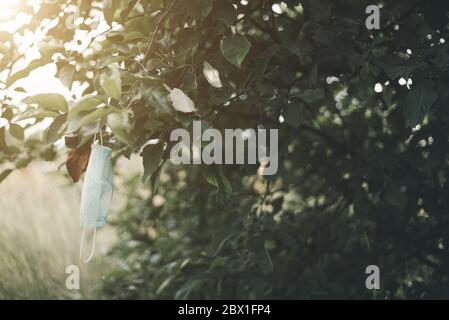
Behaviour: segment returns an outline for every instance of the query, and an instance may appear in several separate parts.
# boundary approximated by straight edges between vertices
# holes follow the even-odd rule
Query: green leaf
[[[74,123],[70,125],[69,129],[69,133],[76,131],[81,128],[87,125],[93,124],[95,122],[103,119],[108,115],[113,112],[114,112],[114,108],[99,108],[92,112],[87,114],[87,115],[80,117],[82,118],[78,121],[74,121]]]
[[[388,202],[392,205],[401,210],[404,208],[407,202],[407,197],[406,193],[401,191],[400,187],[401,186],[394,182],[391,182],[385,190],[385,200]]]
[[[331,16],[332,8],[331,4],[326,1],[322,0],[315,0],[311,1],[306,1],[304,10],[311,13],[314,19],[321,21],[327,20]]]
[[[145,129],[153,132],[159,129],[164,127],[165,126],[164,122],[154,119],[148,119],[144,126]]]
[[[308,103],[312,103],[323,99],[325,94],[323,89],[318,88],[316,89],[308,89],[303,92],[299,95],[304,101]]]
[[[189,0],[189,8],[192,15],[199,17],[203,19],[207,17],[210,13],[212,11],[213,5],[213,1],[211,0]]]
[[[13,39],[13,34],[6,31],[0,31],[0,40],[2,43],[7,42]]]
[[[266,241],[264,241],[264,253],[261,258],[261,267],[263,270],[267,270],[269,272],[273,272],[274,270],[274,265],[270,254],[268,250],[268,242]]]
[[[143,39],[147,36],[146,35],[139,31],[132,31],[132,32],[125,34],[124,42],[132,42],[138,40]]]
[[[120,1],[118,0],[103,0],[103,9],[104,17],[109,26],[112,26],[116,13],[120,6]]]
[[[64,64],[61,68],[58,67],[58,71],[57,76],[63,84],[65,86],[70,90],[71,90],[74,76],[76,68],[72,65],[68,64]]]
[[[312,67],[309,73],[307,78],[308,84],[312,86],[316,84],[318,75],[318,65],[315,63]]]
[[[120,13],[120,18],[124,20],[126,20],[126,19],[129,15],[135,6],[140,0],[136,0],[128,1],[129,0],[125,1],[125,5],[123,6],[122,6],[124,10]]]
[[[162,161],[162,162],[157,170],[151,175],[150,182],[151,190],[153,196],[155,192],[164,166],[165,162],[164,158]]]
[[[294,104],[294,103],[287,105],[287,106],[283,111],[282,115],[286,123],[296,129],[300,126],[304,118],[303,111],[303,107],[299,104]]]
[[[234,35],[230,36],[225,36],[221,41],[220,45],[221,51],[223,55],[226,59],[228,61],[237,67],[240,68],[243,61],[250,50],[251,45],[249,41],[244,37],[240,35]]]
[[[7,152],[8,150],[8,146],[6,140],[6,129],[5,127],[1,127],[0,130],[0,151]]]
[[[142,95],[147,105],[155,109],[159,114],[164,114],[169,113],[173,110],[168,99],[167,91],[161,86],[157,87],[153,87],[149,88],[142,92]]]
[[[172,280],[175,276],[173,275],[169,277],[163,281],[161,285],[157,288],[156,293],[157,294],[159,295],[160,294],[167,288]]]
[[[122,91],[122,83],[121,79],[120,72],[117,66],[113,64],[109,66],[109,70],[110,72],[102,74],[100,82],[104,90],[108,96],[117,100],[121,99]]]
[[[77,115],[82,112],[89,111],[93,111],[100,105],[104,103],[103,97],[95,95],[89,95],[82,98],[70,109],[68,119],[71,120]]]
[[[219,184],[217,180],[219,178],[216,173],[211,170],[204,170],[203,172],[207,182],[212,186],[215,187],[218,191],[219,187]]]
[[[55,142],[62,137],[67,127],[67,116],[66,114],[58,116],[49,127],[45,133],[45,141],[50,144]]]
[[[19,140],[23,141],[24,139],[24,128],[17,124],[11,124],[9,128],[9,131],[12,136]]]
[[[219,255],[223,248],[226,243],[227,242],[234,237],[239,235],[239,233],[235,232],[227,236],[222,240],[218,246],[218,247],[215,252],[212,256],[216,257],[217,256]]]
[[[13,89],[15,90],[13,91],[24,93],[28,92],[22,87],[17,87]]]
[[[208,183],[216,188],[218,192],[218,199],[221,203],[225,203],[228,196],[232,191],[232,187],[230,182],[228,178],[224,175],[221,169],[213,166],[203,166],[203,173]]]
[[[3,43],[0,43],[0,53],[4,55],[7,55],[9,51],[9,50],[8,46]]]
[[[114,57],[107,56],[104,58],[99,60],[97,65],[96,68],[98,69],[102,69],[114,63],[119,63],[127,59],[127,57],[122,55],[118,55],[116,56],[112,56]]]
[[[218,7],[217,18],[225,23],[226,25],[231,26],[236,21],[237,17],[237,12],[235,8],[231,3],[223,2],[219,2]]]
[[[437,98],[437,93],[433,89],[430,83],[426,82],[427,83],[420,84],[415,87],[414,85],[405,100],[405,104],[403,110],[404,115],[407,128],[408,127],[414,127],[419,124],[421,124],[425,116],[433,105]]]
[[[0,174],[0,183],[4,181],[13,171],[12,169],[8,169],[4,171]]]
[[[251,72],[254,76],[254,79],[258,79],[260,84],[265,75],[270,62],[273,57],[279,52],[280,48],[280,46],[276,44],[270,46],[261,52],[256,55],[255,57],[252,57],[252,61]]]
[[[64,113],[68,111],[68,105],[66,100],[64,96],[59,94],[49,93],[47,94],[40,94],[26,98],[24,102],[28,104],[34,104],[38,105],[41,109],[46,110],[51,110],[60,111]]]
[[[119,112],[110,114],[107,119],[107,124],[118,140],[126,144],[131,145],[132,143],[131,131],[131,127],[129,117],[129,113],[125,111],[123,112]]]
[[[196,111],[194,102],[181,90],[177,88],[173,88],[175,89],[172,89],[168,97],[173,106],[177,111],[185,113],[190,113]]]
[[[220,77],[218,70],[213,67],[206,61],[204,61],[203,64],[203,73],[206,79],[209,83],[212,86],[216,88],[221,88],[223,87],[221,82]]]
[[[13,111],[11,107],[5,105],[2,112],[1,117],[7,120],[9,121],[7,122],[11,122],[11,121],[14,116],[14,115]]]
[[[248,241],[248,245],[250,249],[255,255],[255,260],[259,267],[263,273],[268,274],[274,271],[274,265],[270,254],[268,248],[267,241],[263,239],[261,235],[256,235]]]
[[[60,113],[53,111],[37,109],[38,108],[30,108],[26,110],[26,111],[19,115],[19,116],[16,120],[16,121],[20,121],[30,119],[34,119],[41,120],[47,118],[54,118],[59,117]]]
[[[150,144],[145,147],[142,152],[143,163],[144,169],[144,173],[142,179],[142,183],[147,183],[148,179],[156,172],[160,166],[165,145],[162,143],[158,143],[156,144]]]

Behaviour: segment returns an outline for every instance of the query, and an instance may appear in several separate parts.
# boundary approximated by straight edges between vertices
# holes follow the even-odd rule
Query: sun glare
[[[3,0],[1,1],[0,2],[0,20],[4,20],[7,19],[12,18],[12,15],[17,7],[19,6],[20,2],[19,0]]]

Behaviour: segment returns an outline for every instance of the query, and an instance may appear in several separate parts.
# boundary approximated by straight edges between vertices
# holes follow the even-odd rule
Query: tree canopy
[[[361,0],[256,0],[102,0],[41,0],[39,4],[24,3],[16,9],[30,18],[16,29],[0,31],[1,101],[0,162],[3,168],[0,179],[37,158],[66,164],[67,172],[76,183],[87,165],[91,142],[101,132],[105,144],[114,150],[114,159],[139,154],[145,171],[138,177],[126,177],[127,205],[114,221],[122,237],[112,255],[123,262],[103,283],[104,293],[116,298],[297,298],[336,297],[414,298],[449,297],[449,201],[449,141],[447,19],[448,1],[381,1],[381,29],[367,31],[365,9],[372,2]],[[277,128],[279,132],[279,172],[273,176],[257,176],[258,165],[173,166],[169,160],[170,132],[177,128],[190,128],[194,120],[201,120],[206,128]],[[71,98],[55,92],[29,96],[18,84],[35,69],[52,63],[57,65],[57,76],[72,93]],[[365,267],[372,264],[381,267],[381,289],[372,293],[365,288]],[[40,54],[30,61],[26,53],[35,46]],[[23,41],[31,33],[36,41]],[[136,192],[144,187],[152,193]]]

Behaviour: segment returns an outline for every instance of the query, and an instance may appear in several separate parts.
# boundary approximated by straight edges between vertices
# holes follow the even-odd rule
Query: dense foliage
[[[367,30],[365,9],[371,1],[329,0],[240,1],[230,0],[160,0],[46,1],[17,34],[44,30],[47,36],[38,42],[41,56],[20,70],[11,69],[24,55],[11,33],[0,32],[1,67],[6,73],[2,88],[2,117],[8,121],[0,130],[0,162],[20,168],[36,157],[52,161],[59,156],[54,143],[64,137],[68,152],[67,169],[74,181],[78,180],[86,164],[93,136],[102,130],[105,144],[113,148],[116,159],[136,153],[142,155],[145,171],[142,177],[126,177],[127,205],[114,222],[122,239],[112,253],[120,262],[119,267],[105,278],[102,291],[114,298],[312,298],[322,297],[377,298],[414,298],[449,297],[449,204],[448,200],[449,123],[448,100],[447,1],[383,1],[381,5],[381,30]],[[279,173],[270,177],[257,176],[257,165],[202,166],[174,166],[168,162],[171,130],[181,127],[189,128],[193,120],[202,120],[205,126],[217,128],[279,128]],[[66,86],[84,84],[86,89],[71,102],[56,94],[26,97],[26,110],[8,97],[16,82],[34,69],[52,62],[58,65],[58,75]],[[365,287],[365,268],[373,263],[381,269],[381,291],[368,291]],[[41,138],[28,138],[23,144],[23,130],[49,118],[54,119]],[[99,20],[104,18],[109,27],[99,31]],[[21,9],[33,13],[33,8],[25,6]]]

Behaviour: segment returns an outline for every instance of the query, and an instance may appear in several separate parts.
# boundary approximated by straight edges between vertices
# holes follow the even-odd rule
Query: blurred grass
[[[59,175],[54,173],[56,168],[48,168],[46,164],[41,163],[13,173],[0,185],[0,299],[81,299],[100,298],[95,290],[107,268],[101,258],[106,252],[114,240],[114,234],[112,230],[107,228],[100,230],[97,235],[97,244],[94,259],[88,264],[82,263],[79,258],[80,235],[82,231],[79,220],[80,183],[75,186]],[[65,284],[67,276],[65,270],[68,265],[77,265],[80,269],[81,290],[68,290]],[[90,248],[90,241],[86,248]]]

